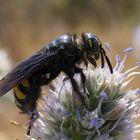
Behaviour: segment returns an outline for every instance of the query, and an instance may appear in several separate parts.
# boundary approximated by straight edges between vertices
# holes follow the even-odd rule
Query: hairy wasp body
[[[10,89],[14,88],[15,94],[16,103],[19,108],[24,112],[27,113],[36,110],[36,102],[40,95],[40,88],[42,85],[46,85],[52,81],[54,79],[63,71],[67,76],[70,80],[72,84],[73,90],[78,93],[82,100],[82,96],[79,91],[76,82],[73,77],[75,73],[79,73],[81,75],[81,79],[84,86],[85,80],[85,76],[81,68],[77,67],[76,64],[78,64],[82,62],[84,62],[87,68],[88,62],[89,62],[95,66],[96,68],[96,60],[100,58],[101,57],[102,68],[103,66],[104,68],[104,60],[105,58],[107,62],[111,73],[113,72],[111,64],[103,48],[101,43],[98,38],[94,35],[90,33],[83,33],[80,38],[76,38],[76,35],[68,34],[60,36],[49,44],[45,46],[38,52],[34,54],[20,63],[8,74],[0,81],[0,96],[1,96],[8,92]]]

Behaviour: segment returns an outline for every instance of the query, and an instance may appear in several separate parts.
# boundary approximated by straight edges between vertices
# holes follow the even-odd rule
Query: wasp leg
[[[76,93],[78,93],[79,96],[83,103],[84,103],[84,99],[82,94],[79,90],[78,86],[74,78],[72,77],[74,76],[69,76],[69,78],[71,82],[73,89]]]
[[[30,120],[29,125],[27,129],[27,133],[26,133],[28,137],[31,133],[31,129],[36,120],[39,118],[39,114],[35,109],[33,112],[29,112],[30,118]]]
[[[70,80],[72,85],[73,90],[77,93],[82,102],[85,103],[84,100],[84,98],[82,94],[79,90],[78,85],[76,81],[73,77],[74,77],[74,69],[71,69],[71,72],[70,69],[65,69],[64,71]]]
[[[78,67],[74,66],[74,72],[76,73],[80,73],[81,77],[82,85],[83,83],[84,93],[85,91],[85,84],[86,78],[84,72],[83,74],[83,69],[82,69]]]

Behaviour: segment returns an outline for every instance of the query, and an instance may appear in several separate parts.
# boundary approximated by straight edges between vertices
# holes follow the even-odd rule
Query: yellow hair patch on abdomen
[[[26,97],[26,95],[17,87],[19,86],[15,87],[14,91],[15,89],[15,93],[18,99],[25,99]]]

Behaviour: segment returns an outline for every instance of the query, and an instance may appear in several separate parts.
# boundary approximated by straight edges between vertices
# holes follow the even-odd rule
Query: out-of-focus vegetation
[[[86,0],[22,0],[0,0],[0,41],[1,47],[8,49],[9,54],[14,62],[17,62],[30,55],[39,49],[43,45],[49,42],[58,36],[65,33],[76,33],[79,35],[83,32],[88,31],[94,33],[104,42],[108,42],[112,47],[112,58],[114,61],[114,56],[116,53],[120,53],[122,57],[123,48],[133,46],[138,49],[139,45],[135,46],[133,45],[137,43],[134,42],[140,42],[140,34],[136,35],[135,33],[140,25],[140,1],[138,0]],[[13,119],[23,124],[23,119],[22,115],[18,115],[18,110],[14,105],[6,107],[5,103],[2,99],[1,106],[4,110],[0,112],[0,122],[1,120],[0,134],[4,137],[0,139],[6,140],[10,140],[16,138],[17,136],[20,140],[24,138],[22,128],[17,127],[9,125],[9,120]],[[129,57],[128,61],[127,68],[134,64],[134,62],[140,60],[138,56],[140,55],[138,51],[134,51]],[[140,77],[138,77],[133,84],[136,88],[140,85],[137,81]],[[9,133],[12,129],[12,133]],[[137,54],[137,57],[134,55]],[[11,110],[11,112],[8,111]]]
[[[90,31],[97,34],[104,39],[110,37],[112,37],[106,40],[110,42],[115,39],[117,44],[118,41],[117,38],[124,35],[128,40],[130,45],[131,33],[135,25],[139,24],[140,14],[139,16],[140,10],[140,2],[137,0],[119,0],[115,1],[111,0],[75,0],[40,0],[42,1],[36,0],[7,0],[9,1],[0,0],[0,41],[2,45],[7,47],[10,49],[12,57],[16,60],[19,60],[30,54],[35,50],[37,50],[43,44],[50,41],[59,35],[65,33],[69,32],[80,33],[84,31]],[[122,40],[125,42],[127,40]]]

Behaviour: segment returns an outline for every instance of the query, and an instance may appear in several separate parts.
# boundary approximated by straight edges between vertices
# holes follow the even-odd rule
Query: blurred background
[[[126,65],[126,69],[134,66],[136,61],[140,61],[140,1],[138,0],[95,0],[23,0],[0,0],[0,67],[0,71],[1,77],[7,73],[16,63],[38,51],[43,45],[50,42],[57,37],[62,34],[69,33],[77,33],[78,37],[82,32],[91,32],[97,35],[103,43],[106,42],[111,46],[112,50],[111,54],[112,60],[113,65],[115,65],[115,55],[119,53],[122,58],[123,56],[123,49],[128,47],[132,47],[134,48],[133,52],[129,54],[128,59]],[[16,121],[21,125],[26,125],[28,121],[26,115],[20,115],[18,110],[13,101],[13,97],[10,93],[0,99],[0,140],[23,140],[24,138],[25,129],[21,126],[15,126],[10,124],[10,120]],[[140,80],[140,76],[136,76],[138,77],[132,82],[132,87],[140,87],[138,80]]]

